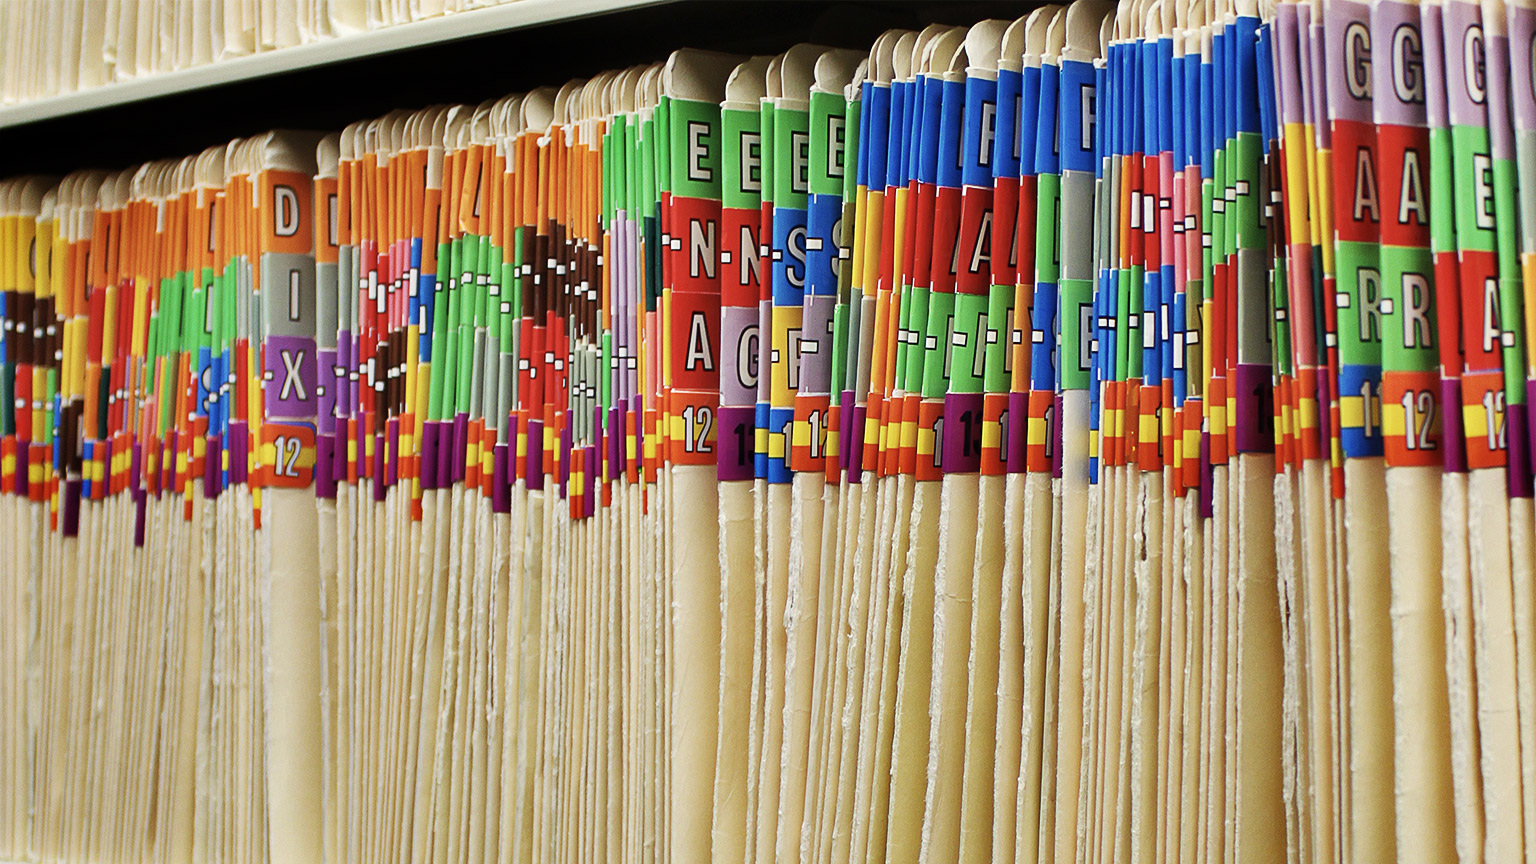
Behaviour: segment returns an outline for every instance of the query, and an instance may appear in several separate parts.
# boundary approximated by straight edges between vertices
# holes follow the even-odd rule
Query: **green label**
[[[1057,355],[1058,376],[1063,390],[1084,390],[1088,388],[1092,361],[1091,352],[1093,336],[1093,281],[1089,279],[1068,279],[1062,281],[1059,291],[1060,303],[1058,312],[1059,348]]]
[[[1380,366],[1382,357],[1382,276],[1378,244],[1360,242],[1338,241],[1335,254],[1337,323],[1340,360],[1342,364]]]
[[[1435,346],[1435,318],[1433,268],[1430,250],[1418,247],[1382,246],[1380,252],[1382,288],[1382,343],[1381,362],[1385,371],[1432,371],[1438,368],[1438,356]]]
[[[993,285],[990,290],[985,329],[983,336],[985,347],[985,362],[984,385],[986,391],[992,393],[1010,393],[1011,385],[1014,323],[1016,291],[1013,285]]]
[[[721,111],[718,104],[670,99],[664,102],[670,119],[670,148],[663,148],[662,161],[670,163],[670,189],[674,195],[692,198],[717,199],[721,197]]]
[[[759,133],[759,113],[728,108],[720,113],[724,143],[721,194],[723,207],[739,209],[757,208],[760,204],[762,185],[762,145]]]
[[[932,292],[929,298],[926,333],[923,337],[922,353],[923,359],[922,394],[925,399],[941,398],[948,392],[953,352],[949,349],[954,341],[957,326],[955,300],[956,295],[948,292]]]
[[[1060,220],[1061,188],[1061,177],[1054,174],[1040,174],[1037,180],[1036,245],[1034,281],[1053,283],[1059,281],[1061,273],[1058,237],[1058,224]]]
[[[983,388],[984,363],[986,358],[987,310],[989,298],[981,295],[961,294],[954,297],[955,318],[950,341],[949,362],[949,393],[981,393]]]
[[[809,192],[818,195],[843,195],[845,177],[851,173],[849,159],[854,150],[849,145],[845,115],[846,102],[840,94],[819,92],[812,92],[810,119],[811,139],[814,146],[810,148]]]
[[[779,107],[773,110],[773,148],[774,163],[771,176],[773,206],[794,209],[805,209],[811,169],[810,126],[810,112]]]

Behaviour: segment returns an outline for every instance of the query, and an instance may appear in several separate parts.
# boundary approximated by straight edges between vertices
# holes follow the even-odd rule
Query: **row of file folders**
[[[1536,228],[1535,4],[1519,2],[1077,0],[1018,18],[884,33],[865,51],[800,44],[761,58],[697,51],[485,103],[402,110],[331,133],[268,132],[178,160],[0,184],[0,592],[0,859],[77,862],[1163,862],[1522,861],[1536,853],[1536,522],[1532,494]]]

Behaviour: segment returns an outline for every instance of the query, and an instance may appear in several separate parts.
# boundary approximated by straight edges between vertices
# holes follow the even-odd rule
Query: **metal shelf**
[[[672,0],[515,0],[515,2],[329,39],[87,89],[63,95],[0,107],[0,129],[181,93],[396,52],[401,50],[449,42],[495,33],[607,14],[624,10],[665,4]]]

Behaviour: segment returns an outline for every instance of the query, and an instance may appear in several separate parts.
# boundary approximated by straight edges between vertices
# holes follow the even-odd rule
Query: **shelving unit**
[[[299,70],[391,54],[400,51],[651,6],[665,5],[672,0],[518,0],[510,3],[395,26],[380,30],[354,33],[289,48],[275,50],[83,90],[55,97],[0,107],[0,129],[115,106],[122,106],[175,94],[266,78]]]

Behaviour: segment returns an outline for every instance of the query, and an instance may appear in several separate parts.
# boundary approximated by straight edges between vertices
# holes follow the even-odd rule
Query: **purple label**
[[[1373,56],[1384,56],[1385,52],[1373,52],[1370,24],[1370,9],[1366,4],[1347,0],[1333,0],[1324,7],[1326,42],[1324,53],[1328,63],[1326,82],[1330,120],[1372,123],[1373,70],[1379,66],[1372,63]],[[1383,62],[1378,68],[1387,68]]]
[[[608,477],[617,479],[622,476],[625,468],[624,447],[625,434],[628,418],[622,408],[609,408],[607,426],[608,432],[605,437]]]
[[[807,294],[804,299],[802,326],[803,336],[800,341],[799,393],[806,395],[829,395],[832,360],[833,321],[837,300],[836,296]],[[830,254],[830,241],[827,245]]]
[[[542,420],[530,419],[526,441],[526,451],[524,463],[524,476],[526,488],[532,491],[542,491],[544,487],[542,456],[543,426]]]
[[[848,472],[851,456],[849,452],[852,431],[851,426],[851,420],[853,413],[854,399],[851,391],[844,390],[839,395],[838,400],[839,410],[838,449],[837,462],[839,483],[848,478]]]
[[[206,439],[206,446],[203,481],[205,497],[211,499],[216,498],[222,490],[221,485],[222,443],[219,437],[210,434]]]
[[[760,347],[759,317],[757,308],[724,306],[721,310],[721,364],[719,378],[720,404],[724,406],[743,406],[755,404],[758,395]]]
[[[645,447],[644,396],[637,393],[631,396],[631,412],[633,417],[636,440],[636,458],[639,464],[641,482],[644,482],[645,463],[644,459]]]
[[[717,410],[718,425],[717,450],[717,477],[719,481],[749,480],[754,478],[755,408],[739,406],[720,406]]]
[[[468,414],[460,411],[453,420],[453,445],[451,455],[450,475],[453,483],[459,483],[463,481],[465,476],[468,438]]]
[[[246,423],[242,421],[232,421],[230,425],[230,467],[229,472],[231,485],[241,485],[248,483],[248,467],[249,431]]]
[[[135,500],[135,517],[134,546],[141,548],[145,545],[146,521],[146,507],[147,497],[142,489],[136,489],[131,492]]]
[[[1511,405],[1506,408],[1507,426],[1508,460],[1506,473],[1508,495],[1517,498],[1530,498],[1533,494],[1529,409],[1528,405]]]
[[[571,455],[572,449],[571,431],[568,423],[564,428],[561,429],[557,453],[560,455],[559,464],[559,488],[561,497],[569,497],[569,483],[572,459]]]
[[[1477,3],[1453,0],[1443,5],[1443,15],[1446,76],[1445,85],[1451,124],[1480,127],[1486,123],[1487,81],[1485,71],[1487,67],[1480,8]]]
[[[78,479],[65,480],[62,513],[62,529],[65,537],[78,537],[79,531],[79,517],[82,480]]]
[[[1513,159],[1515,155],[1513,130],[1510,117],[1510,102],[1511,80],[1509,64],[1509,40],[1505,34],[1490,32],[1488,35],[1484,67],[1487,75],[1487,103],[1490,107],[1488,114],[1491,156],[1495,159]]]
[[[437,446],[436,475],[435,483],[437,488],[444,489],[451,487],[454,481],[452,465],[454,442],[447,439],[454,434],[453,425],[448,421],[439,421],[439,429]]]
[[[1531,67],[1536,54],[1536,9],[1514,4],[1507,5],[1510,29],[1509,44],[1511,67],[1525,73],[1513,75],[1511,96],[1516,129],[1522,131],[1536,131],[1536,68]]]
[[[1270,367],[1255,364],[1238,364],[1235,378],[1236,416],[1232,418],[1238,453],[1263,453],[1272,452],[1274,448],[1273,415],[1273,396]]]
[[[316,417],[316,352],[314,339],[296,337],[272,336],[267,339],[264,347],[265,365],[265,400],[267,417],[273,419],[309,419]]]
[[[374,442],[372,464],[372,479],[373,501],[378,502],[384,501],[387,488],[387,471],[385,457],[385,437],[382,433],[374,435]]]
[[[864,439],[867,416],[867,406],[856,404],[851,391],[845,391],[843,398],[843,408],[844,448],[840,454],[843,470],[849,482],[862,483],[864,446]]]
[[[388,447],[386,455],[385,476],[387,485],[394,486],[398,482],[399,476],[400,451],[399,418],[391,418],[386,422],[387,430],[386,434]]]
[[[334,475],[335,439],[332,434],[316,434],[316,463],[314,471],[317,497],[324,499],[335,499],[336,479]]]
[[[1297,16],[1299,32],[1307,34],[1303,49],[1309,54],[1312,74],[1303,79],[1303,96],[1310,106],[1311,117],[1315,125],[1314,132],[1320,149],[1331,149],[1331,124],[1324,121],[1328,116],[1324,85],[1320,82],[1314,82],[1314,76],[1321,70],[1327,70],[1326,53],[1328,45],[1323,20],[1313,20],[1311,6],[1306,4],[1297,4]]]
[[[1213,494],[1214,490],[1213,469],[1210,456],[1210,433],[1201,434],[1200,455],[1200,474],[1199,507],[1202,518],[1211,518],[1213,514]]]
[[[353,390],[355,382],[350,379],[349,370],[353,353],[353,345],[350,331],[343,330],[338,333],[332,368],[332,379],[334,383],[333,406],[333,414],[339,418],[350,417],[355,400]]]
[[[595,515],[597,499],[597,470],[600,465],[598,458],[598,448],[594,445],[590,445],[585,449],[587,470],[584,475],[583,494],[583,515],[589,518]]]
[[[335,372],[335,364],[337,353],[335,349],[320,349],[317,353],[317,385],[316,389],[317,403],[317,432],[322,436],[333,433],[336,425],[336,410],[338,403],[338,389]]]
[[[944,421],[941,465],[944,473],[973,473],[979,470],[980,465],[983,395],[979,393],[952,393],[946,395],[944,405]]]
[[[1465,473],[1468,469],[1461,407],[1461,382],[1459,378],[1446,379],[1440,379],[1441,405],[1446,407],[1442,411],[1442,430],[1441,441],[1443,470],[1452,473]],[[1530,382],[1532,392],[1536,392],[1536,382]]]
[[[1059,390],[1054,397],[1054,416],[1058,419],[1055,425],[1055,445],[1052,451],[1052,476],[1058,480],[1064,476],[1063,461],[1064,439],[1066,423],[1062,421],[1064,408],[1064,396]]]
[[[423,489],[439,489],[439,471],[438,464],[440,440],[440,423],[436,421],[426,421],[424,425],[420,458],[421,464],[421,482]]]
[[[1012,474],[1026,473],[1027,468],[1027,442],[1029,393],[1009,392],[1007,413],[1010,420],[1006,425],[1007,440],[1006,445],[1006,472]]]
[[[136,492],[142,488],[142,473],[142,449],[140,444],[136,442],[131,445],[130,456],[130,466],[128,480],[128,488]]]
[[[1395,0],[1384,0],[1371,10],[1372,41],[1377,49],[1374,54],[1388,62],[1377,61],[1372,68],[1381,73],[1376,76],[1374,111],[1376,123],[1420,127],[1425,124],[1426,73],[1425,68],[1425,44],[1419,24],[1419,7]]]
[[[493,451],[492,486],[492,509],[495,514],[510,513],[511,489],[510,467],[511,463],[510,450],[507,444],[497,444]]]
[[[618,475],[608,473],[608,465],[610,457],[611,440],[617,437],[614,431],[617,427],[611,426],[611,413],[609,423],[604,423],[605,415],[601,406],[594,406],[592,410],[592,427],[595,438],[589,445],[594,448],[592,459],[589,463],[589,471],[600,478],[607,479]]]
[[[1297,13],[1295,4],[1277,4],[1275,12],[1274,24],[1277,43],[1276,51],[1279,76],[1277,84],[1281,105],[1282,123],[1302,123],[1304,115],[1298,57]]]
[[[1423,43],[1426,47],[1424,54],[1424,73],[1428,82],[1440,82],[1438,86],[1428,86],[1425,101],[1427,123],[1434,128],[1447,128],[1450,123],[1447,112],[1445,84],[1449,79],[1446,70],[1446,59],[1443,52],[1444,36],[1441,7],[1437,5],[1425,5],[1420,10]]]

